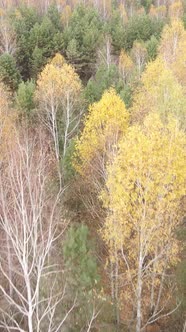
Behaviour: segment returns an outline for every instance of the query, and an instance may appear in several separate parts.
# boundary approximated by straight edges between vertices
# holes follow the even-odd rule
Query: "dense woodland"
[[[0,235],[0,331],[47,332],[186,332],[186,253],[184,245],[186,238],[186,42],[186,0],[0,0]]]

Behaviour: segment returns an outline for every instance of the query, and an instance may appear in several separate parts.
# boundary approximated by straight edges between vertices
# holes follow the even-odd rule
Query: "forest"
[[[0,235],[0,332],[186,332],[186,100],[186,0],[0,0]]]

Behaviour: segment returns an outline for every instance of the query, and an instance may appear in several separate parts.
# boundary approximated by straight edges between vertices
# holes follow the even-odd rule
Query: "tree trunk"
[[[142,254],[142,246],[140,242],[140,251],[139,255],[138,270],[137,287],[136,293],[137,297],[137,313],[136,328],[136,332],[140,332],[141,328],[141,304],[142,286],[142,265],[143,261]]]

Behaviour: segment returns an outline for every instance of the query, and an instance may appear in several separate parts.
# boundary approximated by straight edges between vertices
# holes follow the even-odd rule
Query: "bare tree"
[[[60,218],[59,207],[61,192],[55,193],[49,185],[51,181],[50,174],[52,167],[51,157],[48,153],[48,148],[45,140],[40,134],[34,138],[27,133],[20,136],[16,133],[14,145],[8,152],[5,162],[1,164],[0,175],[0,225],[1,231],[6,240],[5,250],[7,250],[8,257],[2,254],[0,260],[0,271],[5,282],[1,282],[0,289],[4,301],[7,305],[6,309],[0,308],[0,327],[3,327],[6,331],[39,332],[44,331],[53,332],[61,331],[65,321],[75,305],[76,299],[74,298],[71,304],[65,308],[61,304],[66,294],[65,289],[65,283],[61,275],[59,266],[53,261],[52,256],[54,252],[56,240],[65,229],[65,223],[60,227],[61,231],[58,231]],[[60,317],[56,314],[60,305]],[[60,277],[60,281],[61,289],[58,288],[58,283]]]
[[[16,34],[7,18],[3,16],[0,19],[0,53],[6,53],[12,55],[15,53],[16,49]]]

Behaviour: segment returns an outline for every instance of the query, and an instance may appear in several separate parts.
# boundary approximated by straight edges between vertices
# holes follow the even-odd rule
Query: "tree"
[[[129,20],[128,19],[127,13],[125,7],[123,3],[120,3],[119,5],[119,9],[120,15],[124,24],[125,23]]]
[[[170,18],[173,19],[181,19],[183,15],[184,11],[183,5],[181,1],[180,0],[176,0],[176,1],[170,4],[168,13]]]
[[[72,12],[71,6],[67,5],[66,5],[62,12],[61,18],[63,26],[66,27],[68,27],[70,18],[71,18]]]
[[[150,40],[146,42],[146,45],[148,57],[148,61],[152,61],[155,60],[156,57],[158,53],[158,45],[159,43],[155,36],[151,36]]]
[[[4,157],[6,153],[6,148],[7,144],[11,144],[9,143],[13,141],[13,130],[17,117],[14,110],[12,108],[12,96],[5,85],[1,82],[0,83],[0,143],[1,141],[0,148],[0,153],[2,157]]]
[[[60,16],[53,6],[49,8],[47,14],[40,16],[35,7],[29,7],[21,6],[19,10],[15,10],[12,16],[12,23],[16,33],[17,37],[17,43],[16,60],[22,76],[24,80],[30,79],[37,76],[38,72],[46,65],[48,59],[63,48],[63,42],[62,33],[60,27]]]
[[[104,41],[102,46],[103,47],[98,49],[98,58],[97,62],[99,65],[101,64],[107,67],[108,71],[113,61],[112,60],[112,50],[111,39],[109,35],[105,35],[104,37]]]
[[[54,20],[55,17],[51,19],[50,11],[48,16],[44,16],[41,23],[36,23],[33,27],[30,32],[29,41],[30,45],[34,45],[32,47],[29,62],[30,60],[30,69],[32,77],[36,77],[38,73],[47,62],[49,58],[62,49],[63,45],[62,33],[59,28],[55,26],[58,19],[58,15],[56,18],[56,23]]]
[[[155,7],[154,5],[151,5],[149,15],[150,13],[150,16],[159,20],[165,19],[166,18],[167,10],[166,6],[164,5],[159,6]]]
[[[28,118],[31,116],[32,112],[35,108],[34,94],[35,92],[36,87],[34,81],[30,80],[32,81],[22,82],[20,83],[18,87],[16,98],[16,105],[18,109],[22,114],[24,116],[25,114]]]
[[[131,51],[131,56],[137,68],[138,77],[140,77],[146,61],[147,59],[147,51],[145,47],[142,43],[138,42],[134,42],[133,47]]]
[[[106,164],[109,158],[109,154],[115,150],[119,137],[124,134],[128,126],[129,115],[121,98],[116,93],[112,88],[104,93],[100,101],[91,105],[86,119],[84,124],[84,128],[80,138],[77,139],[75,156],[74,165],[77,171],[84,176],[89,176],[91,171],[98,180],[101,178],[105,179],[105,170]],[[94,182],[96,185],[97,181]]]
[[[183,43],[185,41],[186,37],[186,33],[184,29],[183,23],[179,20],[173,20],[170,25],[166,25],[164,28],[162,33],[160,46],[159,51],[160,53],[168,64],[176,60],[176,56],[179,48],[179,44]]]
[[[142,7],[143,5],[146,11],[147,12],[148,12],[152,3],[152,0],[143,0],[141,1]]]
[[[159,52],[162,56],[167,65],[174,73],[178,80],[181,84],[184,88],[185,87],[186,81],[185,77],[186,77],[185,63],[186,57],[186,32],[184,28],[183,23],[179,20],[173,20],[170,25],[166,25],[162,33],[161,44],[160,42]]]
[[[163,20],[156,21],[148,16],[146,15],[134,15],[131,19],[126,26],[126,38],[125,45],[122,47],[126,50],[130,50],[132,47],[134,42],[136,41],[141,42],[145,42],[150,39],[153,34],[158,40],[160,36],[162,31],[163,25],[164,25]]]
[[[119,70],[125,84],[129,80],[131,73],[134,67],[133,61],[132,60],[129,55],[126,54],[124,50],[121,50],[121,52],[119,58]]]
[[[10,19],[9,19],[4,15],[0,17],[0,53],[2,54],[6,53],[7,54],[14,55],[16,51],[16,34],[12,26],[11,27]]]
[[[71,226],[67,232],[65,240],[63,246],[63,253],[65,264],[66,274],[69,291],[71,295],[77,292],[77,298],[78,298],[74,312],[74,318],[71,323],[72,328],[76,327],[77,330],[81,329],[84,326],[89,325],[93,311],[95,310],[99,312],[101,308],[101,293],[98,286],[99,282],[98,268],[96,259],[95,254],[95,249],[93,243],[91,243],[91,239],[87,225],[80,224],[80,225],[74,224],[76,225]]]
[[[77,104],[79,100],[82,87],[81,82],[73,67],[65,63],[64,58],[59,54],[57,54],[50,63],[46,65],[39,77],[37,83],[36,97],[38,101],[41,113],[42,120],[46,126],[50,133],[53,141],[55,154],[58,165],[59,175],[61,180],[60,163],[61,158],[60,151],[60,144],[62,140],[62,149],[63,157],[65,156],[69,141],[76,132],[83,109],[77,110]]]
[[[68,59],[70,53],[70,61],[76,68],[81,75],[86,78],[90,76],[95,63],[96,55],[97,48],[101,39],[102,27],[101,21],[97,11],[93,8],[80,5],[74,10],[68,25],[64,31],[63,38],[64,36],[64,44],[65,50],[68,50],[66,53]],[[72,39],[73,40],[74,52],[69,53],[69,46],[71,50]]]
[[[181,250],[175,236],[175,231],[182,219],[183,211],[180,207],[180,202],[185,193],[184,184],[186,180],[185,163],[185,134],[179,128],[177,119],[170,117],[165,125],[161,122],[159,115],[152,113],[145,120],[144,125],[131,127],[126,135],[121,140],[118,154],[113,162],[108,167],[108,176],[106,182],[106,188],[102,193],[101,198],[108,214],[102,230],[103,238],[110,251],[110,260],[115,261],[117,251],[117,258],[119,262],[123,261],[124,277],[123,283],[125,286],[123,290],[123,298],[127,300],[126,306],[132,305],[136,314],[136,332],[141,332],[141,328],[156,320],[161,316],[168,315],[165,310],[173,288],[168,296],[164,287],[167,281],[171,288],[171,277],[168,273],[168,269],[178,261],[178,255]],[[148,307],[151,311],[150,318],[148,317]],[[146,315],[146,321],[141,318]],[[177,306],[169,312],[176,310]]]
[[[91,104],[100,100],[102,96],[105,91],[112,87],[116,90],[117,93],[120,93],[125,84],[120,80],[118,69],[116,65],[112,64],[109,67],[102,65],[98,68],[94,77],[90,78],[85,89],[85,97],[88,103]]]
[[[23,6],[16,10],[17,9],[15,9],[12,15],[12,19],[11,23],[15,31],[17,38],[17,47],[15,55],[17,64],[19,69],[20,69],[21,76],[25,79],[31,78],[30,77],[30,55],[31,55],[34,48],[34,47],[30,42],[30,32],[33,27],[39,20],[39,18],[35,8],[33,7],[28,8],[24,6]]]
[[[17,89],[19,82],[20,84],[21,77],[16,65],[16,63],[12,55],[8,54],[4,54],[0,56],[0,78],[11,90],[15,91]]]
[[[162,119],[166,120],[168,114],[172,114],[180,120],[183,126],[185,126],[185,100],[184,91],[181,85],[178,83],[171,70],[167,68],[162,58],[158,57],[155,61],[149,63],[146,67],[146,69],[142,75],[141,81],[142,85],[134,95],[133,100],[133,104],[131,109],[133,121],[142,122],[146,115],[150,112],[155,111],[161,114]]]
[[[115,10],[110,18],[106,27],[112,38],[112,42],[115,52],[117,52],[117,53],[123,48],[125,48],[126,42],[125,44],[126,36],[126,31],[124,23],[119,11],[117,10]]]
[[[65,297],[65,281],[61,278],[61,289],[58,288],[58,282],[61,277],[59,265],[51,259],[56,241],[60,234],[58,230],[60,214],[59,213],[59,200],[62,192],[55,193],[50,187],[51,181],[52,158],[48,153],[48,148],[45,137],[44,138],[38,128],[38,134],[31,137],[27,130],[19,135],[14,129],[14,144],[7,148],[6,160],[1,162],[0,179],[0,209],[1,213],[0,218],[0,223],[1,231],[4,237],[7,256],[2,253],[0,268],[5,284],[1,280],[0,290],[6,304],[6,310],[1,306],[0,313],[0,326],[8,331],[12,330],[25,332],[42,331],[60,331],[66,319],[75,306],[75,296],[70,306],[63,304],[60,317],[56,317],[56,313],[59,309],[59,305]],[[63,233],[65,228],[65,224],[62,222],[60,226]]]
[[[111,163],[117,151],[118,141],[127,131],[129,119],[129,114],[121,98],[117,95],[115,90],[111,88],[104,93],[100,101],[90,106],[89,113],[86,118],[83,131],[76,143],[73,163],[76,170],[80,175],[84,186],[79,188],[79,194],[84,205],[88,212],[94,219],[94,228],[96,219],[99,226],[102,225],[104,212],[98,198],[105,185],[107,174],[106,168],[108,163]],[[115,278],[115,267],[112,263],[107,269],[110,281],[112,300],[117,303],[118,298],[117,297],[118,290],[117,275]]]

